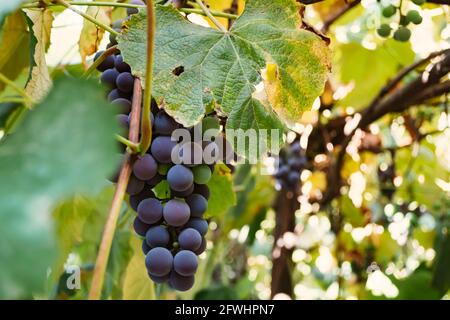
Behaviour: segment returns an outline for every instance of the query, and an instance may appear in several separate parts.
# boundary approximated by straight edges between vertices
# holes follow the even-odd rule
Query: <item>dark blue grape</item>
[[[130,205],[133,209],[133,210],[137,212],[137,209],[140,202],[148,198],[155,198],[155,195],[150,186],[145,185],[143,190],[139,193],[135,195],[130,196],[129,199]]]
[[[134,81],[134,77],[128,72],[123,72],[118,75],[116,79],[116,85],[118,89],[124,92],[128,93],[133,91]]]
[[[200,246],[197,250],[194,251],[195,254],[198,255],[202,254],[206,249],[207,245],[207,242],[205,238],[203,236],[202,238],[202,242]]]
[[[210,191],[207,185],[201,184],[194,184],[194,189],[193,193],[202,195],[205,199],[209,199],[210,195]]]
[[[171,161],[171,155],[172,151],[176,144],[176,142],[171,140],[171,137],[167,136],[159,136],[154,139],[151,145],[151,153],[156,160],[160,163],[170,163]]]
[[[298,171],[302,169],[305,166],[306,162],[307,162],[305,157],[299,156],[295,156],[297,157],[292,157],[288,159],[288,163],[291,168]]]
[[[168,246],[170,240],[170,236],[168,231],[165,227],[161,226],[154,226],[156,227],[152,227],[147,231],[146,236],[146,242],[149,246],[153,248],[156,247],[167,247],[167,244]]]
[[[183,144],[180,148],[179,153],[180,163],[191,166],[201,164],[203,160],[203,150],[200,144],[193,142],[188,142]]]
[[[147,243],[144,239],[144,241],[142,241],[142,247],[141,245],[142,251],[144,254],[145,256],[151,249],[151,248]]]
[[[170,287],[176,290],[181,291],[186,291],[192,288],[193,285],[195,280],[194,276],[190,276],[186,277],[180,275],[175,272],[171,272],[169,279],[169,283]]]
[[[119,113],[127,114],[128,113],[131,111],[131,107],[132,107],[131,101],[128,100],[123,98],[119,98],[112,101],[113,106],[114,105],[117,106],[117,109]]]
[[[146,233],[151,226],[152,225],[147,224],[143,222],[137,217],[134,219],[133,226],[133,227],[137,235],[138,234],[140,236],[145,237]]]
[[[154,158],[149,154],[145,154],[144,156],[140,156],[135,162],[133,166],[133,172],[135,176],[141,180],[150,180],[156,175],[158,168],[157,164]]]
[[[190,214],[190,210],[188,205],[184,201],[177,199],[172,199],[167,202],[163,210],[163,214],[164,218],[168,225],[172,226],[177,227],[184,225],[189,220]]]
[[[154,127],[155,133],[166,135],[170,135],[173,131],[179,127],[179,124],[163,110],[161,110],[155,115],[154,120]]]
[[[118,71],[122,73],[127,72],[131,72],[131,69],[129,65],[125,62],[124,61],[122,55],[117,55],[115,61],[115,67]]]
[[[192,228],[187,228],[182,231],[181,232],[178,237],[178,242],[179,244],[181,249],[187,250],[194,251],[200,248],[202,241],[202,237],[198,231],[196,229]]]
[[[141,201],[138,206],[137,209],[138,216],[140,220],[146,223],[151,224],[158,222],[161,219],[163,215],[163,208],[161,202],[157,199],[153,198],[149,198]]]
[[[186,190],[181,192],[173,190],[171,190],[171,195],[174,197],[183,198],[187,197],[193,193],[194,189],[194,185],[193,185],[188,189]]]
[[[175,165],[168,170],[167,176],[167,180],[171,189],[180,192],[188,190],[192,186],[194,181],[194,177],[192,171],[188,168],[182,165]]]
[[[169,274],[165,276],[160,277],[152,275],[149,273],[148,273],[151,280],[156,283],[160,284],[164,283],[168,281],[170,276]]]
[[[203,195],[197,194],[191,194],[186,200],[186,201],[190,208],[191,213],[191,217],[202,217],[205,212],[206,212],[208,205],[207,199],[202,196]]]
[[[114,56],[112,55],[108,55],[99,65],[96,69],[101,72],[105,71],[105,70],[114,68],[115,60]],[[98,51],[94,57],[94,61],[95,61],[105,52],[103,51]]]
[[[103,72],[101,76],[101,82],[106,86],[112,89],[116,87],[116,80],[119,75],[119,72],[114,68],[110,69],[108,69]]]
[[[206,220],[199,218],[195,218],[190,219],[186,225],[183,227],[188,228],[193,228],[196,230],[203,236],[207,233],[208,229],[208,223]]]
[[[133,175],[132,174],[129,180],[126,192],[130,195],[135,195],[139,193],[144,189],[145,183],[144,181],[140,180],[136,177]]]
[[[140,11],[136,8],[127,8],[127,15],[129,16],[135,14],[136,14]],[[139,0],[134,0],[130,1],[130,4],[141,5],[145,5],[145,3],[143,1]]]
[[[283,179],[287,178],[288,175],[290,171],[289,166],[285,165],[282,165],[278,170],[275,175],[275,177],[279,179]]]
[[[299,181],[300,177],[300,173],[295,171],[291,171],[288,176],[287,178],[287,182],[289,186],[294,187],[296,186]]]
[[[129,127],[129,125],[128,116],[124,114],[120,114],[116,116],[117,122],[119,123],[120,127],[124,129],[128,129]]]
[[[110,91],[107,98],[109,102],[111,102],[119,98],[123,98],[131,101],[132,99],[132,95],[129,93],[124,93],[117,89],[114,89]]]
[[[169,274],[172,269],[173,257],[171,253],[168,249],[160,247],[151,249],[147,254],[145,261],[146,266],[148,271],[151,275],[160,277]]]
[[[182,250],[177,253],[173,259],[173,268],[175,272],[182,276],[190,276],[194,275],[197,269],[198,265],[198,259],[196,255],[192,252],[187,250]]]
[[[163,179],[164,177],[157,173],[152,179],[146,181],[146,182],[149,186],[153,187],[160,183]]]

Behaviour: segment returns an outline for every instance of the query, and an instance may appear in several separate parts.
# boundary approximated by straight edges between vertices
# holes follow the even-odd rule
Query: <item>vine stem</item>
[[[106,58],[107,57],[114,54],[119,51],[118,50],[117,45],[115,45],[105,50],[92,64],[85,72],[83,76],[83,77],[87,78],[91,77],[90,76],[96,69]]]
[[[116,140],[121,143],[128,147],[130,149],[131,153],[135,154],[139,152],[139,144],[131,141],[122,136],[117,134],[116,136]]]
[[[146,153],[150,146],[152,138],[152,127],[150,115],[151,109],[152,80],[153,74],[153,62],[154,48],[156,24],[156,18],[154,9],[153,0],[147,1],[147,44],[146,65],[145,84],[143,106],[141,125],[141,140],[139,146],[141,155]]]
[[[2,73],[0,73],[0,82],[2,82],[6,85],[10,87],[20,95],[26,102],[26,106],[28,107],[33,103],[33,99],[31,96],[30,97],[26,91],[11,80],[8,78]]]
[[[70,10],[76,13],[84,18],[89,21],[101,28],[116,36],[120,33],[116,31],[109,26],[105,24],[104,24],[93,17],[81,11],[74,7],[69,3],[64,0],[55,0],[56,2]]]
[[[131,173],[132,169],[132,156],[130,152],[127,152],[123,161],[113,199],[108,215],[95,265],[93,277],[89,294],[89,300],[100,300],[106,269],[117,224],[118,219]],[[130,124],[129,140],[132,142],[137,143],[139,134],[140,109],[142,100],[142,89],[140,80],[136,78],[134,82],[133,99]]]
[[[86,6],[109,7],[133,8],[140,9],[144,9],[146,6],[127,3],[98,2],[74,1],[66,1],[69,5]],[[220,11],[214,10],[209,10],[213,16],[226,18],[231,19],[237,19],[238,15],[228,13]],[[201,9],[183,8],[176,9],[181,12],[188,13],[193,13],[202,15],[206,15]],[[38,2],[34,2],[32,3],[27,3],[22,5],[21,8],[40,8],[42,5]],[[62,4],[51,3],[46,6],[59,6]]]
[[[203,0],[195,0],[195,2],[199,5],[202,10],[206,15],[219,29],[225,33],[227,33],[228,32],[226,28],[221,24],[219,22],[212,14],[208,8],[206,7],[202,1]]]

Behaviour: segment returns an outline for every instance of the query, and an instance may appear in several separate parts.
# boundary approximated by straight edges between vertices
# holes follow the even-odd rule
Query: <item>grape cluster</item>
[[[143,238],[142,248],[149,277],[156,283],[168,283],[174,290],[185,291],[193,287],[195,274],[198,264],[198,257],[206,248],[205,236],[208,229],[208,222],[203,216],[207,209],[210,192],[207,185],[213,173],[215,164],[219,159],[227,163],[227,154],[234,154],[221,133],[219,120],[213,113],[208,116],[197,126],[185,128],[177,122],[153,101],[150,115],[152,124],[153,138],[151,146],[147,153],[134,159],[132,174],[127,187],[130,206],[138,213],[133,224],[135,232]],[[129,130],[134,81],[130,66],[125,62],[120,52],[106,58],[97,68],[101,73],[101,81],[109,90],[108,99],[117,109],[119,122],[125,130]],[[188,133],[189,139],[175,140],[172,136],[177,129]],[[208,140],[198,139],[209,129],[214,131]],[[156,192],[159,186],[166,187],[166,192]],[[128,10],[129,15],[138,12],[134,10]],[[143,4],[143,1],[132,1],[136,4]],[[97,59],[103,52],[99,52],[94,59]],[[111,42],[108,46],[114,45],[115,38]],[[224,154],[222,150],[231,151]],[[114,22],[113,27],[119,24]]]
[[[301,147],[298,139],[297,139],[288,145],[280,151],[280,154],[277,160],[277,169],[275,173],[275,177],[280,185],[284,188],[293,191],[297,190],[299,186],[300,182],[300,178],[301,172],[305,167],[307,163],[307,159],[304,151]]]
[[[394,39],[401,42],[405,42],[409,40],[411,36],[411,31],[408,27],[408,25],[413,24],[417,25],[421,24],[423,19],[420,13],[416,10],[410,10],[406,12],[406,14],[402,12],[401,8],[391,4],[382,8],[382,16],[386,19],[390,19],[390,21],[381,24],[377,31],[377,32],[380,37],[387,38],[391,36],[393,29],[390,22],[393,22],[394,17],[398,14],[398,18],[396,30],[394,31],[393,36]],[[415,4],[420,6],[424,4],[427,0],[410,0]]]
[[[378,171],[378,178],[380,186],[380,193],[388,199],[391,200],[395,192],[394,180],[395,176],[395,168],[394,164],[390,164],[385,167],[379,166]]]

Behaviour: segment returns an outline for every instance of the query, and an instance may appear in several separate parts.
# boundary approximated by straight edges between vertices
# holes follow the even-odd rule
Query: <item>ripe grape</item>
[[[103,72],[101,76],[101,82],[106,86],[110,88],[115,88],[116,84],[116,80],[120,73],[114,68],[110,69],[108,69]]]
[[[131,69],[129,65],[125,62],[124,61],[122,55],[117,55],[115,59],[115,67],[119,72],[123,73],[128,72],[128,73],[131,72]]]
[[[122,91],[127,93],[132,92],[134,84],[134,77],[128,72],[123,72],[118,75],[116,79],[116,85],[118,89]]]
[[[129,197],[130,206],[137,212],[138,204],[139,206],[140,202],[146,199],[151,198],[155,198],[155,195],[150,186],[145,185],[143,190],[137,194]]]
[[[192,172],[194,176],[194,182],[198,184],[206,184],[210,180],[211,176],[212,175],[211,170],[208,166],[209,165],[200,165],[192,168]]]
[[[151,179],[146,181],[146,182],[149,186],[153,187],[160,183],[164,178],[163,176],[158,173]]]
[[[141,180],[150,180],[156,175],[158,167],[156,162],[154,158],[149,154],[145,154],[144,156],[140,156],[135,162],[133,166],[133,172],[136,177]]]
[[[163,214],[163,207],[161,203],[158,199],[152,198],[148,198],[141,201],[138,206],[137,209],[138,216],[140,220],[148,224],[152,224],[157,222],[162,218]]]
[[[205,212],[206,212],[208,205],[206,198],[199,194],[193,194],[188,197],[187,197],[186,201],[190,208],[191,216],[194,217],[202,217]]]
[[[167,282],[169,280],[170,276],[169,274],[161,277],[156,276],[152,275],[149,272],[149,276],[153,282],[160,284]]]
[[[129,125],[128,116],[124,114],[120,114],[116,116],[116,118],[121,128],[126,129],[130,128],[129,127]]]
[[[207,245],[207,242],[205,238],[203,236],[202,238],[202,242],[200,246],[197,250],[194,251],[195,254],[198,255],[202,254],[206,249]]]
[[[160,247],[165,247],[169,244],[170,238],[170,237],[169,233],[165,227],[161,226],[156,226],[149,228],[149,229],[146,234],[146,242],[151,248]]]
[[[206,220],[199,218],[195,218],[190,219],[188,223],[184,226],[187,228],[192,228],[196,230],[203,236],[207,233],[208,229],[208,223]]]
[[[203,196],[204,198],[208,200],[210,196],[210,191],[207,185],[205,184],[194,184],[194,189],[193,193],[199,194]]]
[[[173,265],[174,271],[183,276],[190,276],[194,275],[197,269],[198,265],[198,259],[196,255],[191,251],[185,250],[181,250],[174,256],[173,261]]]
[[[137,217],[134,219],[133,226],[133,227],[137,235],[138,234],[140,236],[145,237],[146,234],[151,225],[147,224],[143,222]]]
[[[115,60],[114,56],[113,55],[109,55],[98,65],[96,69],[101,72],[103,72],[107,70],[107,69],[111,69],[114,68]],[[98,51],[94,57],[94,61],[95,61],[105,52],[103,51]]]
[[[173,197],[184,198],[185,198],[191,195],[194,191],[194,185],[191,185],[191,187],[184,191],[178,192],[180,191],[171,190],[171,194]]]
[[[170,275],[169,280],[169,285],[174,289],[180,291],[186,291],[190,289],[193,285],[195,280],[194,276],[182,276],[173,271]]]
[[[194,251],[200,248],[202,241],[202,237],[198,231],[193,228],[187,228],[182,231],[181,232],[178,237],[178,242],[180,246],[181,249],[187,250]]]
[[[139,193],[144,189],[145,184],[146,183],[141,180],[140,180],[133,175],[130,176],[130,177],[126,191],[129,195],[135,195]]]
[[[171,137],[167,136],[157,136],[153,141],[151,145],[151,153],[156,160],[160,163],[170,163],[171,161],[171,157],[172,149],[176,146],[176,142],[171,140]]]
[[[135,14],[136,14],[140,11],[136,8],[127,8],[127,15],[129,16]],[[145,5],[145,3],[143,1],[139,0],[134,0],[130,1],[130,4],[141,5]]]
[[[146,241],[142,241],[142,247],[141,245],[142,251],[144,254],[145,256],[151,249],[151,248],[147,243]]]
[[[171,253],[167,248],[157,247],[152,249],[147,253],[145,261],[146,266],[148,271],[151,275],[160,277],[169,274],[172,268],[172,264],[174,259]]]
[[[154,119],[154,127],[155,133],[166,135],[170,135],[173,131],[179,127],[179,124],[172,118],[163,110],[160,110],[156,115]]]
[[[119,112],[122,113],[129,113],[131,110],[132,104],[131,106],[131,101],[128,100],[123,98],[118,98],[113,101],[112,102],[113,105],[117,106]]]
[[[163,209],[163,216],[168,225],[175,227],[178,227],[183,225],[189,220],[190,216],[190,209],[188,205],[184,201],[177,199],[172,199],[167,202]]]
[[[194,175],[190,169],[182,165],[175,165],[168,170],[167,176],[167,180],[171,189],[180,192],[188,190],[193,184],[194,180]]]

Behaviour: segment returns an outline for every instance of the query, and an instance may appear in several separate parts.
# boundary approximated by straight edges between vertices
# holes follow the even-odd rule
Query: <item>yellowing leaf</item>
[[[105,31],[94,24],[85,19],[78,44],[79,46],[79,50],[83,63],[86,64],[86,58],[91,55],[98,51],[99,45],[104,35]],[[103,7],[89,6],[86,12],[97,20],[107,25],[111,24],[111,19],[112,7]]]
[[[37,10],[26,10],[27,15],[33,24],[32,29],[36,42],[33,58],[34,62],[31,73],[31,77],[25,88],[27,93],[36,100],[40,100],[45,97],[52,84],[52,83],[45,58],[46,51],[50,43],[50,38],[52,23],[54,18],[52,13],[50,10],[41,9]]]
[[[145,257],[141,249],[141,241],[136,237],[132,237],[130,241],[133,248],[134,253],[127,267],[124,278],[123,289],[123,300],[148,300],[155,299],[154,286],[153,282],[149,279],[145,263]]]

